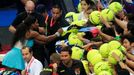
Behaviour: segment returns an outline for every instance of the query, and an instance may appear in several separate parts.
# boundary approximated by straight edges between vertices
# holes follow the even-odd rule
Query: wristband
[[[120,36],[116,36],[115,38],[116,40],[120,40],[122,38]]]
[[[61,33],[57,32],[54,34],[58,37],[61,35],[59,34]]]

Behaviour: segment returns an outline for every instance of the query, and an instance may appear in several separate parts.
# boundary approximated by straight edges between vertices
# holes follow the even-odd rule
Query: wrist
[[[57,32],[54,34],[58,37],[61,35],[59,34],[61,33]]]

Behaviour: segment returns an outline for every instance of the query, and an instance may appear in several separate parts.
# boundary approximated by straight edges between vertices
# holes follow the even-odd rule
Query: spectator
[[[25,5],[25,10],[27,10],[23,12],[17,15],[17,16],[13,22],[11,26],[10,24],[9,31],[12,31],[10,32],[15,33],[16,29],[20,23],[22,23],[24,20],[29,14],[34,16],[38,19],[39,23],[39,26],[43,26],[44,25],[43,22],[44,21],[42,16],[39,14],[35,12],[34,13],[35,6],[34,2],[30,0],[26,2]]]
[[[34,58],[32,49],[28,47],[24,46],[22,49],[22,54],[25,61],[25,70],[22,71],[22,75],[39,75],[41,71],[43,68],[43,66],[40,61]]]
[[[51,10],[52,15],[53,16],[48,18],[46,27],[47,31],[47,35],[51,35],[55,33],[59,28],[64,27],[69,25],[65,19],[63,18],[62,17],[62,11],[60,6],[58,5],[54,5]],[[47,44],[47,46],[46,46],[49,51],[49,55],[52,55],[50,54],[55,53],[55,44],[57,40],[61,39],[62,38],[58,38],[53,41]]]
[[[64,47],[63,47],[60,53],[61,62],[60,63],[57,69],[57,73],[60,75],[86,75],[86,73],[82,63],[80,60],[75,60],[71,58],[71,56],[72,52],[70,47],[68,46]]]
[[[41,73],[39,74],[42,75],[57,75],[56,71],[55,70],[59,64],[60,62],[60,55],[56,53],[53,53],[50,57],[50,62],[49,67],[45,67]]]
[[[27,46],[32,47],[33,45],[33,39],[35,39],[41,41],[45,43],[50,41],[54,39],[61,34],[58,32],[63,32],[60,30],[55,34],[47,37],[43,35],[41,35],[37,32],[33,30],[39,27],[38,26],[37,20],[36,18],[32,16],[28,16],[24,21],[24,22],[20,24],[15,33],[13,39],[12,48],[5,56],[2,62],[2,66],[3,65],[7,67],[12,69],[12,70],[16,69],[20,70],[24,70],[25,66],[24,65],[24,59],[23,59],[21,51],[22,47],[26,45]],[[12,59],[13,58],[15,59]]]

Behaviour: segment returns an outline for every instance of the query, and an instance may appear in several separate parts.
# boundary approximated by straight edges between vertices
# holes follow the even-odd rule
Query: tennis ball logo
[[[73,33],[71,33],[68,38],[69,43],[70,45],[74,45],[83,46],[83,42],[79,39],[78,38],[77,34]]]
[[[93,50],[95,49],[91,50],[90,50],[87,55],[87,58],[89,62],[93,65],[95,65],[97,63],[102,61],[102,57],[98,50]]]
[[[78,47],[74,47],[76,46],[72,47],[72,54],[71,58],[79,60],[83,57],[83,54],[84,50]]]
[[[94,11],[89,15],[89,19],[92,24],[97,25],[101,23],[100,16],[100,12],[98,11]]]
[[[111,72],[112,71],[110,66],[109,66],[108,62],[107,62],[101,61],[103,62],[97,62],[99,63],[95,64],[94,69],[95,74],[97,74],[97,75],[102,71],[106,71]]]
[[[110,50],[108,49],[109,47],[108,43],[105,43],[101,45],[99,49],[99,51],[102,56],[102,57],[107,58],[109,54]]]
[[[109,6],[110,11],[111,10],[116,14],[123,10],[123,9],[122,5],[118,2],[112,2]]]
[[[110,72],[106,71],[102,71],[97,75],[112,75]]]
[[[113,52],[119,56],[122,61],[124,57],[122,53],[119,49],[114,49],[116,50],[112,50],[109,54],[108,59],[109,63],[113,64],[113,65],[117,64],[117,61],[116,60],[112,55]]]
[[[109,9],[105,9],[101,11],[100,15],[107,21],[113,21],[114,17],[114,13]]]

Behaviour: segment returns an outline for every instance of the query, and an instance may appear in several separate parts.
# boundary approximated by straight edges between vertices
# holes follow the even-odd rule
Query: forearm
[[[130,60],[126,59],[126,63],[129,67],[134,68],[134,62]]]
[[[134,61],[134,55],[131,54],[127,52],[125,53],[127,57],[127,58],[133,61]]]
[[[127,23],[129,22],[126,21],[122,21],[116,18],[115,17],[115,21],[122,29],[126,30],[127,28]]]

